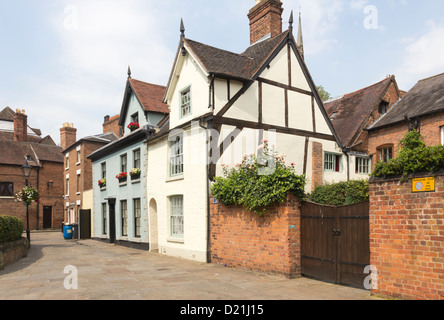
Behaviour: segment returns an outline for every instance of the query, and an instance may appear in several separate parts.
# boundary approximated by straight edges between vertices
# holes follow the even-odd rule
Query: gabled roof
[[[0,120],[9,121],[14,121],[15,113],[10,107],[6,107],[1,111],[0,112]]]
[[[240,54],[235,53],[220,49],[200,43],[190,39],[185,38],[184,41],[185,46],[189,48],[205,69],[206,73],[237,78],[251,80],[259,68],[267,59],[277,46],[287,37],[289,32],[287,30],[278,36],[265,40],[251,46],[244,52]]]
[[[166,114],[170,112],[167,104],[163,103],[163,98],[165,94],[166,87],[158,85],[148,83],[138,80],[129,77],[128,79],[120,114],[119,125],[123,127],[125,121],[126,113],[128,106],[129,99],[133,91],[140,104],[145,112],[154,112]]]
[[[421,80],[409,91],[407,93],[398,104],[394,105],[387,113],[371,126],[367,129],[370,130],[377,129],[397,123],[405,121],[406,117],[412,119],[432,114],[438,112],[444,112],[444,73],[432,77]]]
[[[351,146],[356,137],[363,128],[373,110],[381,103],[391,83],[396,80],[393,75],[373,85],[345,95],[337,99],[334,99],[324,102],[325,109],[342,143],[346,146]]]
[[[25,159],[25,155],[31,155],[33,161],[33,165],[39,166],[41,161],[46,161],[59,163],[63,163],[63,156],[61,152],[63,148],[57,147],[59,146],[27,142],[19,142],[8,140],[0,140],[0,150],[5,150],[8,152],[0,152],[0,164],[13,165],[18,165],[23,166]]]
[[[133,90],[140,102],[142,106],[145,111],[157,112],[166,114],[170,112],[169,111],[168,106],[162,102],[166,89],[166,87],[158,85],[148,83],[138,80],[130,78],[129,81]]]

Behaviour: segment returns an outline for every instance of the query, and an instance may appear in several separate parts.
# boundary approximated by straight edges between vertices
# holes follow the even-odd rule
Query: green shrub
[[[435,172],[444,169],[444,146],[437,146],[427,147],[423,141],[420,133],[416,131],[411,131],[405,135],[400,144],[401,149],[396,159],[391,159],[388,163],[382,162],[377,163],[371,177],[405,176],[412,173]]]
[[[24,229],[24,222],[20,219],[16,217],[8,216],[4,215],[0,215],[0,244],[15,241],[20,239]]]
[[[366,201],[369,199],[369,184],[368,180],[354,180],[350,181],[324,185],[316,187],[314,191],[309,195],[309,200],[316,203],[329,205],[340,206],[349,205]]]
[[[305,196],[304,191],[306,183],[305,175],[296,175],[293,162],[290,166],[285,165],[284,155],[279,155],[273,150],[268,149],[268,141],[264,139],[264,143],[260,148],[259,156],[249,155],[244,155],[242,163],[238,164],[235,168],[229,169],[228,166],[223,166],[224,173],[224,177],[217,177],[211,188],[212,195],[226,205],[235,205],[242,206],[248,210],[256,213],[262,215],[268,207],[277,203],[286,201],[288,192],[295,194],[301,199]]]

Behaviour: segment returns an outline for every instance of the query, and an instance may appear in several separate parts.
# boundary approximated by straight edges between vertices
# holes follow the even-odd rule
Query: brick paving
[[[305,278],[289,280],[278,276],[268,275],[245,270],[232,269],[215,264],[206,264],[114,245],[93,240],[65,240],[60,232],[31,233],[32,246],[28,256],[0,271],[0,300],[215,300],[374,300],[379,298],[370,295],[369,291],[326,283]],[[63,272],[68,265],[77,267],[78,289],[65,290],[65,278],[74,275],[71,271]],[[73,283],[66,281],[69,286]]]

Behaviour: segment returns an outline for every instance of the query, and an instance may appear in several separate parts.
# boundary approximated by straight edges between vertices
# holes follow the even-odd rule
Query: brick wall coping
[[[425,172],[419,173],[413,173],[406,176],[402,176],[378,177],[372,177],[369,179],[369,183],[375,183],[388,182],[401,180],[402,181],[406,181],[412,179],[427,177],[433,177],[444,176],[444,169],[441,170],[436,172],[432,172],[426,173]]]

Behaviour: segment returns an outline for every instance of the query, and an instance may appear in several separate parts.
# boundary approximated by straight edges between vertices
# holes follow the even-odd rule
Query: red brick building
[[[420,80],[403,98],[400,102],[395,105],[382,117],[367,129],[369,137],[369,141],[368,150],[373,159],[374,163],[381,161],[386,161],[397,156],[399,149],[399,143],[407,132],[413,129],[418,130],[423,137],[425,143],[429,146],[444,144],[444,74],[440,74],[426,79]]]
[[[25,162],[25,156],[31,156],[30,164],[33,168],[28,184],[38,190],[40,194],[39,201],[29,206],[29,212],[30,230],[47,229],[59,229],[63,220],[63,181],[61,177],[63,170],[63,157],[61,153],[62,149],[56,145],[50,135],[42,138],[40,129],[35,129],[28,126],[28,118],[23,109],[15,111],[7,107],[0,112],[0,215],[11,215],[23,219],[26,229],[26,210],[23,204],[15,202],[14,194],[25,186],[25,180],[21,168]]]
[[[372,151],[369,148],[369,143],[368,132],[365,130],[390,110],[394,104],[398,102],[405,93],[399,89],[394,75],[389,77],[373,85],[335,99],[329,100],[323,104],[337,133],[349,157],[350,172],[356,173],[352,178],[359,177],[359,174],[367,174],[371,173],[371,165],[373,162],[371,158]]]
[[[104,126],[104,133],[92,136],[88,136],[81,139],[77,140],[77,131],[72,124],[65,123],[60,130],[61,136],[61,144],[64,161],[63,183],[64,187],[64,222],[70,224],[75,223],[79,223],[79,210],[92,210],[92,191],[93,187],[92,170],[92,162],[87,157],[95,151],[101,148],[107,144],[118,139],[112,129],[115,129],[115,125]],[[90,195],[90,199],[85,198],[85,191],[91,191]],[[104,121],[108,123],[113,121]]]

